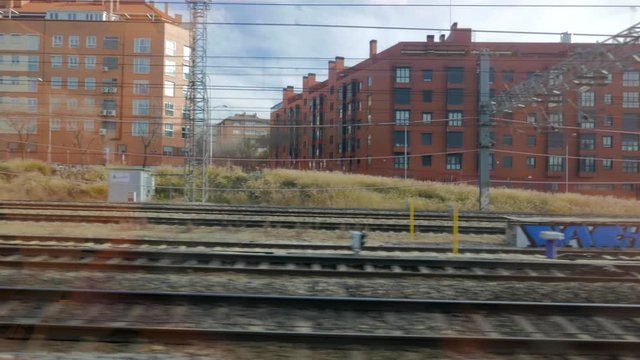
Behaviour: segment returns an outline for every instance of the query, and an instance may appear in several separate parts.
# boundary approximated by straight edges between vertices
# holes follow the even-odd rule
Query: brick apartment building
[[[490,88],[493,96],[566,59],[574,51],[594,44],[573,44],[566,35],[559,43],[525,43],[473,42],[471,29],[458,27],[454,23],[448,36],[427,36],[426,42],[401,42],[378,54],[375,39],[369,43],[369,58],[351,67],[346,67],[343,58],[337,57],[328,64],[328,79],[318,82],[314,73],[303,77],[302,93],[295,93],[292,86],[283,89],[283,100],[271,110],[272,166],[346,172],[398,177],[406,177],[424,180],[478,183],[478,150],[479,51],[490,49]],[[606,194],[640,198],[639,152],[640,136],[640,61],[631,67],[610,72],[602,84],[577,91],[571,90],[516,109],[509,113],[491,115],[495,123],[491,131],[493,141],[491,178],[494,186],[520,187],[550,191],[569,191]]]
[[[215,134],[214,157],[218,158],[235,159],[243,159],[265,157],[268,151],[269,127],[269,119],[261,118],[255,114],[240,113],[226,118],[215,126]],[[254,168],[265,164],[259,161],[233,160],[218,160],[216,164],[231,164],[247,168]]]
[[[189,30],[182,25],[180,16],[170,17],[167,6],[163,11],[142,0],[110,1],[53,1],[1,0],[0,5],[0,141],[1,159],[27,157],[57,163],[151,165],[182,163],[181,152],[185,144],[180,133],[184,100],[183,92],[189,76]]]

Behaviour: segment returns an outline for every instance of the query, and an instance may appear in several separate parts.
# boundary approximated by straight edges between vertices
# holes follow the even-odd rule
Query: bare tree
[[[147,125],[148,129],[146,135],[140,136],[143,147],[143,161],[142,166],[144,169],[147,165],[148,153],[150,147],[151,147],[161,134],[161,124],[156,122]]]
[[[82,155],[80,158],[80,165],[83,166],[85,165],[85,161],[92,145],[99,138],[96,134],[89,133],[84,130],[84,126],[76,126],[76,129],[72,131],[73,145],[76,148],[80,151]]]
[[[24,161],[28,147],[28,142],[31,135],[35,134],[37,130],[37,124],[36,120],[32,119],[16,119],[15,118],[6,120],[7,125],[13,130],[18,137],[18,149],[21,153],[21,157]]]

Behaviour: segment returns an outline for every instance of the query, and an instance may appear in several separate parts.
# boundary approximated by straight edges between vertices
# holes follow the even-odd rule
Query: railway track
[[[124,215],[120,213],[102,213],[98,214],[69,212],[65,213],[61,211],[42,213],[30,212],[18,213],[0,209],[0,220],[9,221],[88,223],[113,224],[126,223],[135,223],[159,225],[185,226],[222,227],[264,228],[308,229],[319,230],[354,230],[392,232],[408,232],[409,227],[408,220],[402,221],[375,221],[371,219],[327,218],[312,218],[300,216],[282,217],[255,217],[237,215],[227,216],[188,217],[183,214],[164,215],[151,213]],[[501,235],[506,233],[505,226],[460,225],[458,231],[462,234]],[[437,224],[417,222],[414,227],[416,232],[425,233],[445,233],[451,231],[451,224]]]
[[[86,237],[52,236],[44,235],[0,235],[0,245],[17,246],[96,248],[151,250],[210,252],[230,252],[306,254],[319,253],[329,254],[333,253],[352,254],[346,238],[344,244],[305,243],[285,242],[243,242],[192,240],[153,239]],[[557,258],[568,260],[640,261],[640,251],[631,249],[599,249],[595,250],[585,249],[559,248]],[[400,256],[428,256],[451,253],[450,246],[398,245],[365,246],[364,251],[369,255]],[[535,256],[544,254],[544,250],[539,248],[487,247],[474,248],[470,247],[463,247],[459,249],[460,254],[480,256],[478,257],[521,255]]]
[[[495,352],[510,353],[526,351],[535,354],[591,354],[622,355],[636,354],[640,341],[640,305],[502,302],[441,301],[394,299],[310,297],[173,293],[21,288],[0,288],[0,335],[6,339],[27,340],[36,337],[40,340],[83,341],[88,337],[96,341],[125,343],[149,340],[171,343],[186,343],[196,340],[304,343],[336,346],[348,344],[379,348],[412,346],[464,350],[476,353]]]
[[[293,216],[323,218],[357,218],[399,220],[408,220],[408,210],[382,210],[360,209],[314,208],[301,208],[277,206],[253,205],[255,206],[218,204],[214,205],[206,204],[190,204],[186,205],[166,204],[153,204],[149,203],[139,204],[88,203],[48,202],[13,201],[0,201],[0,209],[33,210],[46,210],[93,211],[110,212],[117,211],[123,213],[173,213],[210,215],[215,214],[253,216]],[[464,213],[460,215],[460,221],[469,221],[495,223],[506,223],[505,214]],[[417,211],[414,216],[416,220],[447,220],[451,217],[448,213],[436,212],[423,212]]]
[[[239,253],[215,253],[136,250],[94,249],[85,248],[0,246],[0,266],[20,269],[39,268],[70,270],[151,272],[160,273],[228,272],[266,275],[271,274],[340,277],[398,278],[407,276],[429,278],[460,278],[493,281],[574,282],[619,282],[640,283],[640,263],[618,262],[599,265],[586,263],[567,262],[450,259],[426,258],[400,258],[353,256],[255,254]]]

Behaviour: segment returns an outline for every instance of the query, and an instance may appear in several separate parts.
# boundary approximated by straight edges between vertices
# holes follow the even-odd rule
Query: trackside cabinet
[[[155,190],[155,184],[153,175],[149,172],[145,170],[127,169],[113,169],[109,171],[108,194],[108,201],[117,203],[132,202],[146,202],[150,200],[154,194]]]

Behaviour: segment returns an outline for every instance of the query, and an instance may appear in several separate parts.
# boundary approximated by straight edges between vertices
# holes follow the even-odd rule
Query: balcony
[[[117,92],[117,88],[115,87],[103,87],[102,89],[102,93],[105,94],[116,94]]]

